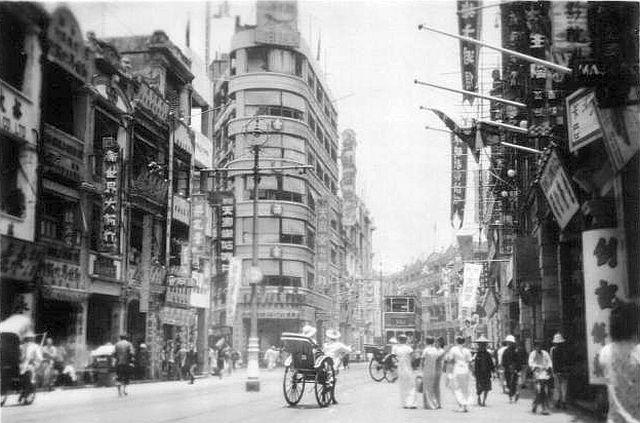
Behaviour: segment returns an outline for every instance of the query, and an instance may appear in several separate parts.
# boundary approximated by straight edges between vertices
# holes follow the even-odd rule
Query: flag
[[[502,130],[497,126],[481,122],[476,123],[476,129],[478,133],[481,133],[482,146],[488,146],[497,145],[501,143],[502,134]]]
[[[466,144],[474,156],[477,162],[479,158],[479,154],[476,148],[476,130],[475,126],[471,128],[462,128],[453,121],[453,120],[440,110],[432,108],[427,108],[440,118],[454,135],[455,135]]]

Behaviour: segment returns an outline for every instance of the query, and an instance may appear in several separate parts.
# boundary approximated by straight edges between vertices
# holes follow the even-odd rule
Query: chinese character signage
[[[220,192],[217,204],[217,220],[218,226],[217,247],[219,268],[221,272],[225,272],[229,270],[230,260],[233,256],[235,251],[235,200],[232,192]]]
[[[42,253],[36,244],[8,236],[2,235],[0,238],[1,250],[0,275],[4,282],[10,280],[25,282],[32,282],[35,276],[41,263]]]
[[[119,217],[120,209],[119,205],[120,191],[120,160],[119,147],[116,140],[111,137],[104,137],[103,142],[104,155],[103,160],[104,180],[105,187],[103,195],[103,206],[102,210],[103,214],[102,247],[103,251],[117,252],[119,248],[118,237],[119,239]]]
[[[640,139],[640,108],[636,105],[632,106],[605,108],[596,107],[598,120],[604,136],[604,144],[612,164],[616,171],[622,170],[627,163],[635,154],[638,151]]]
[[[553,40],[552,51],[553,61],[564,66],[570,66],[573,59],[578,59],[589,58],[591,55],[591,50],[587,16],[588,16],[588,2],[584,1],[558,1],[550,3],[550,15]]]
[[[57,64],[80,80],[85,81],[91,78],[90,67],[91,69],[91,54],[90,49],[86,46],[82,37],[82,32],[75,17],[67,7],[61,6],[54,11],[49,21],[50,23],[47,33],[47,40],[49,45],[47,59]]]
[[[470,38],[478,39],[479,37],[481,22],[481,9],[478,9],[481,3],[479,0],[459,0],[457,3],[459,30],[460,35]],[[471,43],[461,41],[460,46],[460,54],[462,81],[462,90],[477,92],[478,65],[479,47]],[[474,97],[466,95],[462,98],[473,104]]]
[[[476,300],[480,279],[483,269],[483,264],[465,263],[463,273],[463,286],[459,295],[460,319],[462,320],[470,317],[471,314],[475,312],[476,306]]]
[[[609,316],[615,301],[627,300],[627,282],[626,247],[623,229],[607,228],[586,231],[582,234],[585,293],[585,314],[589,376],[589,384],[607,384],[602,370],[598,364],[598,355],[603,346],[611,341],[609,330]]]
[[[593,91],[581,89],[566,97],[566,101],[568,125],[568,143],[569,149],[572,153],[589,144],[602,136],[602,131],[597,117],[595,95]]]
[[[570,181],[555,151],[550,155],[540,179],[540,186],[561,229],[564,229],[580,206]]]
[[[452,135],[451,170],[452,179],[451,182],[451,220],[452,226],[456,229],[460,229],[463,224],[465,204],[466,192],[467,166],[468,154],[466,144],[458,138]]]
[[[236,309],[240,287],[242,283],[242,260],[233,256],[229,261],[228,284],[228,292],[226,306],[226,313],[227,325],[232,326],[234,325]]]

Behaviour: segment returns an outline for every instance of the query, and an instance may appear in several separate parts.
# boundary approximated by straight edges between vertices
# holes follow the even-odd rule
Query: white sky
[[[443,125],[433,114],[418,110],[420,105],[440,108],[460,123],[464,112],[459,95],[413,84],[415,78],[456,88],[460,87],[459,62],[459,45],[456,40],[416,29],[421,23],[455,33],[457,29],[456,1],[379,1],[299,1],[299,30],[315,53],[319,31],[322,49],[321,62],[339,114],[339,131],[350,128],[357,132],[358,144],[357,157],[359,190],[371,212],[377,228],[374,234],[374,268],[382,264],[385,273],[397,270],[414,259],[456,242],[449,220],[450,200],[450,146],[448,133],[424,130],[426,125],[443,129]],[[73,2],[68,5],[77,16],[82,32],[93,31],[100,37],[148,34],[157,29],[163,29],[177,45],[184,46],[187,20],[191,21],[191,48],[204,58],[204,2],[199,2]],[[228,51],[234,18],[212,20],[213,33],[212,50]],[[230,15],[242,15],[242,23],[255,23],[255,2],[230,2]],[[211,2],[211,13],[215,15],[221,2]],[[485,18],[485,28],[494,26],[493,18]],[[489,56],[490,65],[495,65],[495,56]]]

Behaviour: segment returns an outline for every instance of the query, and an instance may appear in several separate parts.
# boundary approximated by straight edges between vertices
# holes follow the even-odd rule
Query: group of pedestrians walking
[[[522,373],[530,372],[535,388],[535,397],[532,403],[532,412],[536,413],[540,409],[543,414],[549,414],[552,382],[556,392],[556,409],[566,409],[567,388],[571,365],[571,352],[563,336],[557,332],[552,340],[553,347],[548,352],[544,350],[542,341],[535,341],[533,350],[528,355],[512,334],[506,337],[501,348],[495,354],[489,348],[490,340],[482,336],[472,342],[478,346],[474,352],[470,350],[464,337],[457,337],[454,345],[447,349],[443,338],[426,337],[426,346],[422,351],[416,350],[407,344],[407,336],[399,335],[392,349],[398,360],[398,378],[401,406],[405,408],[417,408],[421,392],[424,409],[442,409],[441,388],[443,376],[445,386],[451,390],[461,412],[468,412],[473,399],[471,382],[475,378],[475,393],[477,406],[486,407],[488,394],[492,389],[492,381],[495,375],[500,375],[503,392],[509,396],[509,403],[516,403],[520,396],[520,389],[525,377]]]

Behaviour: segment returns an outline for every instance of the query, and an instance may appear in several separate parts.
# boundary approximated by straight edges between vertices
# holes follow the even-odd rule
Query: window
[[[310,111],[308,115],[308,120],[309,126],[312,132],[315,133],[316,131],[316,122]]]
[[[269,51],[267,47],[252,47],[246,49],[247,57],[247,73],[256,72],[261,72],[269,70],[268,63],[268,59]]]
[[[315,285],[315,276],[313,272],[307,272],[307,285],[309,289],[314,289]]]
[[[17,176],[20,166],[20,145],[17,143],[5,138],[0,138],[0,210],[11,215],[19,217],[23,216],[26,204],[24,193],[18,188],[17,181]]]
[[[268,55],[269,60],[268,63],[268,71],[274,72],[278,72],[292,75],[296,73],[296,63],[295,52],[287,50],[281,49],[273,48],[269,50]]]
[[[27,56],[25,53],[25,26],[18,17],[5,11],[2,11],[2,25],[0,25],[0,78],[18,90],[22,90],[25,67],[27,60]]]
[[[317,82],[316,87],[316,98],[319,103],[322,104],[324,95],[322,88],[319,82]]]
[[[43,85],[43,95],[44,103],[42,118],[44,122],[53,126],[71,135],[77,136],[74,130],[74,89],[68,75],[56,65],[52,63],[45,64],[49,83]],[[99,126],[98,117],[96,115],[96,133],[100,130]]]
[[[311,229],[307,229],[307,244],[306,242],[307,247],[313,250],[315,249],[315,234]]]
[[[174,159],[173,180],[173,193],[178,194],[184,197],[189,197],[189,187],[190,183],[189,178],[189,164],[186,163],[180,160]]]
[[[131,217],[130,247],[129,262],[133,264],[138,264],[140,261],[142,251],[143,241],[143,213],[138,210],[132,210]]]
[[[414,300],[410,298],[387,298],[385,301],[385,312],[407,312],[411,313],[415,312]]]
[[[313,194],[312,195],[310,191],[307,196],[308,205],[311,210],[315,210],[315,200]]]
[[[302,278],[300,277],[282,276],[268,275],[270,276],[265,276],[263,281],[264,285],[271,286],[286,286],[301,287]]]
[[[300,53],[294,52],[295,58],[295,75],[301,77],[302,77],[302,72],[304,61],[304,57]]]
[[[79,215],[78,203],[74,201],[70,201],[49,193],[42,194],[42,215],[40,225],[40,233],[43,238],[47,238],[53,240],[61,241],[70,246],[76,246],[80,244]]]

